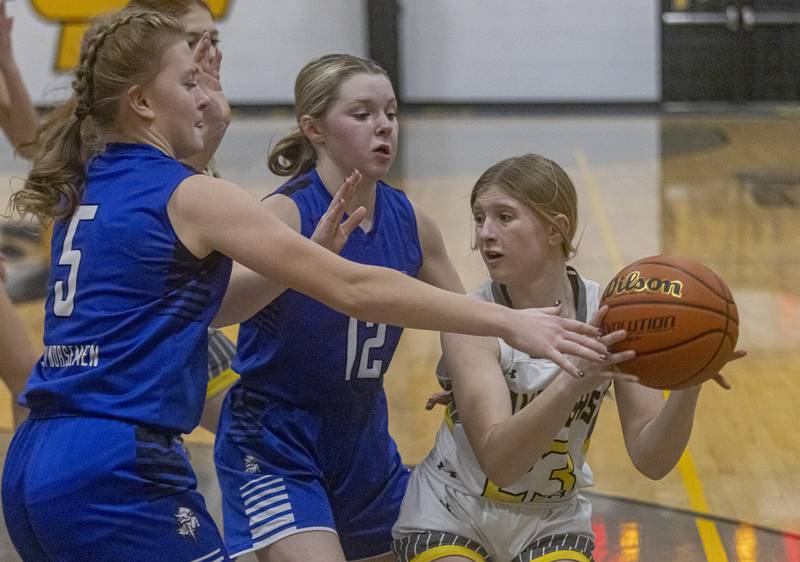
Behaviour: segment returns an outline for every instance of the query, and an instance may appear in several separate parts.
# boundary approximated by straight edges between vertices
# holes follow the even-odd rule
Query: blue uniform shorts
[[[215,446],[215,462],[222,492],[225,540],[232,557],[267,546],[282,538],[305,531],[320,530],[337,533],[347,560],[356,560],[391,552],[391,528],[397,517],[410,473],[402,463],[394,441],[388,434],[385,396],[382,391],[368,396],[367,403],[314,404],[314,409],[301,408],[278,399],[265,397],[237,384],[228,394],[223,408]]]
[[[5,522],[12,541],[23,560],[84,562],[118,560],[176,561],[215,562],[229,560],[220,534],[196,488],[196,479],[179,438],[124,422],[101,418],[69,416],[26,420],[15,435],[9,448],[3,474],[2,495]]]

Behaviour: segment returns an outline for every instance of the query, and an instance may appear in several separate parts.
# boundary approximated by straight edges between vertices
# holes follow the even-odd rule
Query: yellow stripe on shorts
[[[236,372],[229,368],[209,381],[207,387],[206,400],[210,399],[232,386],[239,378],[239,376]]]
[[[543,556],[532,559],[532,562],[552,562],[558,560],[569,560],[577,562],[590,562],[590,559],[582,553],[571,550],[560,550],[543,555]]]
[[[431,562],[439,558],[446,556],[460,556],[474,562],[485,562],[485,558],[476,552],[465,547],[456,545],[440,545],[432,548],[414,557],[410,562]]]

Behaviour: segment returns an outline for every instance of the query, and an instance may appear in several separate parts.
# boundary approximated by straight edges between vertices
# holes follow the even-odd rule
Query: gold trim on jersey
[[[453,545],[442,545],[429,549],[413,558],[409,562],[431,562],[445,556],[461,556],[473,562],[485,562],[486,560],[483,556],[476,552],[463,546]]]
[[[239,379],[239,375],[236,372],[229,368],[209,381],[207,387],[206,400],[210,399],[217,395],[231,386]]]
[[[451,401],[445,408],[444,415],[444,420],[447,425],[448,429],[452,431],[454,427],[455,423],[453,418],[453,414],[454,402]]]
[[[531,562],[551,562],[561,560],[571,560],[575,562],[591,562],[589,558],[582,553],[572,550],[560,550],[543,555],[543,556],[531,559]]]

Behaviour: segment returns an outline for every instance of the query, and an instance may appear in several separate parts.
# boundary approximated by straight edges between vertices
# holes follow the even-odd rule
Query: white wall
[[[401,0],[401,54],[404,98],[408,101],[524,101],[655,101],[660,97],[657,12],[656,1],[630,0]],[[224,86],[233,103],[289,104],[292,100],[293,81],[302,65],[314,56],[329,52],[348,52],[362,56],[367,54],[366,0],[231,0],[227,19],[219,23],[225,55],[223,70]],[[30,0],[7,1],[9,12],[15,16],[14,47],[26,81],[37,103],[51,103],[64,97],[69,80],[53,71],[60,26],[34,13]]]
[[[365,4],[360,0],[326,0],[318,2],[310,0],[231,0],[227,19],[218,23],[225,57],[223,63],[223,81],[227,93],[233,103],[292,103],[294,81],[300,68],[313,57],[332,52],[347,52],[365,57],[367,50]],[[51,103],[65,96],[65,87],[70,80],[54,72],[53,68],[59,35],[59,25],[36,14],[27,0],[8,1],[8,10],[15,18],[13,38],[15,53],[27,84],[36,103]]]
[[[403,93],[406,101],[504,101],[527,102],[556,101],[655,101],[660,97],[659,74],[660,63],[657,1],[635,0],[401,0],[401,50]]]

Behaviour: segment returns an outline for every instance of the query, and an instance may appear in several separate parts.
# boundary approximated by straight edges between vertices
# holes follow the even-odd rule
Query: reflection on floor
[[[708,560],[699,536],[696,522],[697,514],[687,511],[668,508],[628,499],[612,497],[594,493],[586,493],[593,505],[593,528],[596,538],[595,562],[703,561]],[[728,560],[738,562],[777,561],[800,562],[800,536],[733,521],[716,518],[708,518],[715,522]]]

